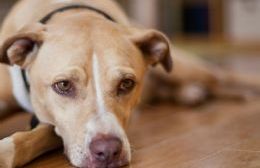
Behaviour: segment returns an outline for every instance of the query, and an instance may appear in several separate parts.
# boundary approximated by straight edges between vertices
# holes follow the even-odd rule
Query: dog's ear
[[[167,72],[171,72],[171,71],[173,67],[173,62],[171,54],[171,50],[170,43],[167,37],[162,33],[158,31],[154,30],[150,30],[131,28],[130,38],[138,47],[146,58],[147,62],[152,65],[155,65],[159,63],[162,65]]]
[[[31,62],[37,53],[39,48],[43,41],[43,35],[45,30],[45,26],[39,23],[31,25],[29,25],[23,28],[16,34],[3,40],[0,45],[0,62],[3,63],[10,65],[16,65],[20,66],[24,68]]]

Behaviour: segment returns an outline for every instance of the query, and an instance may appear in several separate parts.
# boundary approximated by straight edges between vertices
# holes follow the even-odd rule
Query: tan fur
[[[5,65],[0,64],[0,76],[1,80],[0,89],[0,104],[2,104],[0,108],[0,117],[1,117],[13,110],[17,108],[18,106],[13,95],[12,94],[12,85],[8,70],[8,67]]]
[[[57,137],[54,132],[52,127],[48,125],[40,125],[32,131],[26,132],[17,133],[12,136],[14,145],[15,145],[14,166],[16,166],[20,167],[29,162],[33,159],[46,152],[55,149],[60,146],[62,145],[60,138]],[[40,144],[38,145],[33,145],[32,147],[32,144]]]
[[[13,161],[15,157],[15,146],[13,140],[13,138],[11,137],[7,137],[9,138],[6,138],[0,141],[0,168],[9,168],[13,167],[14,164]]]
[[[40,125],[32,131],[16,133],[12,136],[0,141],[0,167],[3,168],[7,168],[18,167],[22,166],[43,153],[54,149],[60,146],[61,146],[61,140],[55,134],[52,127],[48,125]]]

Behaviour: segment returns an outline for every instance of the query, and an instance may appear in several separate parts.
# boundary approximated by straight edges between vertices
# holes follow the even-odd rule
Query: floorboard
[[[170,104],[166,104],[155,106],[148,106],[133,115],[129,126],[128,133],[132,146],[133,160],[130,168],[224,168],[256,168],[260,167],[260,100],[252,100],[247,102],[223,101],[214,101],[202,106],[191,108],[176,106]],[[62,153],[62,150],[57,150],[44,155],[26,166],[26,168],[69,168],[71,167]],[[20,113],[8,118],[1,122],[0,129],[0,137],[6,136],[16,129],[22,130],[27,128],[26,124],[30,117],[28,114]]]

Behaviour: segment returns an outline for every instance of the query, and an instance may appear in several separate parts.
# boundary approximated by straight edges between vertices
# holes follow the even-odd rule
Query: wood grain
[[[259,100],[253,100],[249,102],[215,101],[203,106],[194,108],[188,108],[167,104],[155,106],[148,106],[133,115],[129,128],[129,137],[132,144],[133,154],[133,161],[129,168],[225,168],[255,168],[260,167],[260,107]],[[25,167],[28,168],[53,168],[68,168],[72,167],[62,153],[62,149],[47,154],[37,159]],[[1,124],[0,137],[7,134],[5,130],[12,125],[21,128],[29,118],[27,114],[18,114],[6,120]]]

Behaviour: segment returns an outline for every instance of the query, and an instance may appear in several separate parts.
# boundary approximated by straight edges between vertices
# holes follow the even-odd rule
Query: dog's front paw
[[[13,139],[8,137],[9,138],[7,138],[0,140],[0,168],[12,168],[13,166],[15,151],[15,147],[13,141]]]

